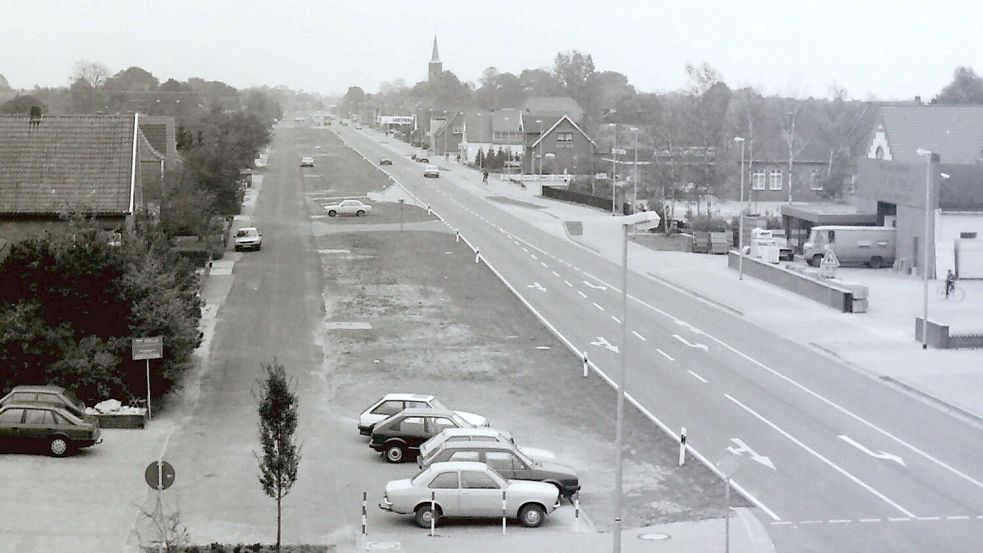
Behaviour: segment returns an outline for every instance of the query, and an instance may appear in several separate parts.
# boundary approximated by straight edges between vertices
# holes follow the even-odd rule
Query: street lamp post
[[[743,280],[744,239],[744,215],[745,211],[744,200],[744,180],[745,166],[744,168],[745,140],[743,137],[735,137],[733,141],[741,143],[740,183],[740,196],[739,231],[739,280]]]
[[[539,131],[540,129],[539,138],[539,160],[540,160],[538,173],[541,178],[543,171],[543,154],[542,150],[543,144],[543,122],[540,118],[535,121],[539,124]]]
[[[616,172],[617,140],[617,123],[610,123],[609,125],[613,130],[612,162],[612,216],[616,215],[616,180],[617,176]]]
[[[921,156],[926,156],[925,210],[924,215],[924,229],[922,275],[923,283],[923,307],[922,330],[922,350],[927,349],[928,323],[928,284],[929,262],[929,244],[930,220],[930,210],[932,175],[932,162],[938,160],[938,155],[931,151],[918,148],[915,152]]]
[[[634,213],[637,205],[638,177],[638,155],[639,129],[633,126],[630,130],[634,132],[635,138],[633,173],[633,192],[632,213]]]
[[[506,165],[506,181],[508,181],[510,176],[511,152],[511,133],[508,127],[508,121],[511,119],[507,116],[502,118],[506,123],[507,148]]]
[[[642,231],[659,225],[660,217],[656,212],[649,211],[635,214],[620,219],[623,229],[622,270],[621,295],[621,316],[620,329],[621,333],[620,362],[616,416],[616,462],[614,512],[613,549],[614,553],[621,553],[623,502],[622,492],[623,488],[624,442],[624,408],[626,381],[627,349],[628,343],[627,314],[628,256],[628,237],[630,229]]]

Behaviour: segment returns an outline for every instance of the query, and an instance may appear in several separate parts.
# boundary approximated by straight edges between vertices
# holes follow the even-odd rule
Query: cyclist
[[[948,269],[947,274],[945,278],[945,297],[948,298],[955,288],[955,282],[957,278],[952,269]]]

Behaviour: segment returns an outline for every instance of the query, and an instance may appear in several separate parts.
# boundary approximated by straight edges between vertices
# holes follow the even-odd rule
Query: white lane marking
[[[705,351],[709,349],[707,345],[700,343],[691,343],[684,338],[677,334],[673,334],[673,337],[687,346],[692,348],[701,349]]]
[[[790,525],[793,523],[790,521],[774,521],[770,523],[770,525],[775,526],[781,526]]]
[[[906,465],[903,459],[899,456],[882,451],[876,453],[846,435],[841,434],[838,437],[842,440],[870,456],[878,459],[894,461],[904,467]]]
[[[544,262],[540,262],[540,263],[544,268],[548,268],[548,265]]]
[[[604,337],[598,337],[590,344],[599,347],[604,347],[610,351],[616,353],[620,353],[619,348],[616,346],[609,343]]]
[[[926,516],[924,517],[917,517],[918,522],[919,521],[936,521],[940,520],[941,517],[937,516]]]
[[[747,453],[749,458],[773,470],[776,470],[775,466],[769,457],[759,454],[739,438],[731,438],[731,441],[736,445],[727,447],[726,450],[734,455],[741,456],[745,453]]]
[[[687,370],[688,373],[697,379],[704,383],[708,383],[708,381],[704,378],[698,374],[691,370]]]
[[[657,347],[657,352],[670,361],[674,361],[674,358],[661,349]]]
[[[646,338],[636,331],[632,331],[632,335],[633,334],[638,338],[643,341],[646,341]]]
[[[592,283],[588,281],[584,280],[583,283],[587,286],[593,289],[600,290],[606,290],[606,287],[602,286],[595,285]]]
[[[564,283],[569,287],[573,287],[572,283],[566,280],[564,280]]]
[[[555,271],[551,271],[554,276],[559,278],[560,276],[560,274],[559,273]]]
[[[862,518],[858,520],[858,521],[862,523],[868,523],[879,522],[882,520],[879,518]]]
[[[524,247],[522,247],[523,252],[528,253],[528,249]]]
[[[613,320],[617,323],[619,324],[622,322],[618,318],[612,315],[611,318]]]
[[[827,521],[831,524],[840,524],[851,523],[852,521],[848,519],[831,519]]]
[[[912,519],[908,517],[889,517],[887,520],[891,522],[900,522],[909,521]]]
[[[821,524],[824,522],[820,520],[805,520],[798,523],[801,525]]]
[[[583,293],[584,292],[577,290],[579,291],[577,291],[580,296],[586,299],[587,297],[587,295]]]
[[[958,515],[954,516],[946,516],[947,520],[968,520],[970,517],[967,515]]]
[[[538,260],[538,257],[534,254],[530,254],[531,258],[535,260]]]
[[[546,292],[548,290],[547,289],[537,282],[532,283],[526,287],[531,288],[542,292]]]
[[[863,488],[883,501],[909,517],[915,518],[914,514],[858,478],[832,461],[813,449],[790,434],[768,419],[761,415],[732,396],[728,394],[724,394],[725,397],[803,449],[814,456],[818,459]]]
[[[595,302],[592,304],[598,309],[601,311],[605,311],[604,308]]]

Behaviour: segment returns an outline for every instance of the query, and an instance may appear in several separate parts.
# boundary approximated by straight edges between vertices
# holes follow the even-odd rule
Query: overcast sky
[[[516,73],[525,68],[549,68],[556,52],[575,49],[592,54],[597,69],[623,72],[640,91],[665,91],[685,85],[685,64],[706,62],[719,71],[731,87],[752,85],[767,93],[823,96],[835,80],[852,98],[892,100],[934,96],[950,80],[956,65],[970,65],[983,73],[983,4],[980,0],[917,2],[879,0],[806,2],[794,0],[682,0],[615,1],[573,0],[279,1],[228,0],[78,1],[0,0],[0,71],[14,88],[67,85],[74,63],[81,58],[106,64],[113,73],[136,64],[161,79],[197,76],[242,87],[264,83],[323,93],[343,93],[352,84],[374,93],[380,82],[401,79],[410,85],[425,78],[434,33],[438,36],[443,66],[464,81],[477,81],[488,66]]]

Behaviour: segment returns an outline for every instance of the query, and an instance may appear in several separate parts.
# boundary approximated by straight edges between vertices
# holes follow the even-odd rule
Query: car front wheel
[[[403,445],[399,443],[388,445],[385,451],[385,456],[388,463],[399,463],[404,460],[406,451]]]
[[[535,504],[530,504],[523,506],[519,513],[519,520],[523,526],[532,528],[539,527],[543,522],[545,518],[545,510],[542,506]]]
[[[436,515],[432,512],[429,504],[418,506],[415,512],[414,520],[417,525],[422,528],[429,528],[432,521],[435,526],[440,517],[440,511],[439,506],[436,510]]]
[[[49,443],[49,451],[52,456],[57,457],[65,456],[70,451],[70,446],[67,440],[62,437],[53,437]]]
[[[337,214],[338,213],[334,210],[330,210],[328,213],[329,216],[331,217],[335,217]]]

